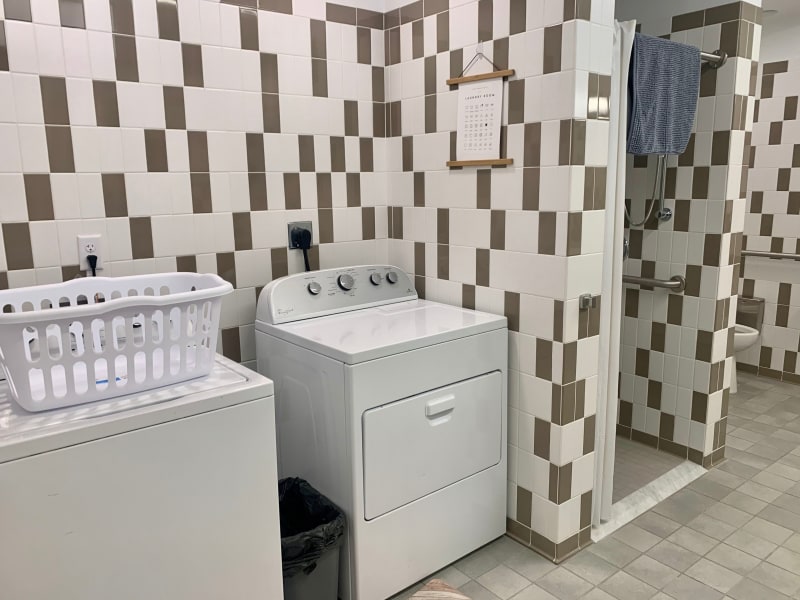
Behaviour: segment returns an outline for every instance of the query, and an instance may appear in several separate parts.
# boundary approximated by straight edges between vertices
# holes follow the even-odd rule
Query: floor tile
[[[742,530],[779,545],[788,539],[792,535],[792,531],[786,528],[762,519],[758,517],[756,517],[744,526]]]
[[[752,478],[753,482],[761,484],[778,491],[784,492],[792,487],[796,482],[780,476],[770,473],[766,469]]]
[[[471,581],[458,589],[473,600],[500,600],[497,596],[485,588],[475,581]]]
[[[620,568],[625,566],[639,556],[640,552],[629,546],[613,538],[607,538],[598,543],[590,546],[587,550],[599,556],[608,562]]]
[[[504,564],[531,581],[535,581],[556,568],[554,564],[532,550],[522,547],[522,550],[505,559]]]
[[[751,514],[728,505],[721,503],[717,503],[706,510],[704,514],[727,524],[738,528],[743,526],[752,518]]]
[[[800,578],[796,575],[767,562],[763,562],[750,573],[749,577],[754,580],[772,589],[787,595],[794,595],[800,588]]]
[[[676,544],[668,540],[664,540],[648,551],[648,555],[662,563],[680,572],[683,572],[700,559],[699,555]]]
[[[626,572],[658,589],[663,588],[674,579],[680,575],[678,571],[646,555],[643,555],[634,561],[625,568]]]
[[[800,576],[800,554],[799,554],[781,546],[773,552],[767,559],[768,562],[793,573],[796,575]]]
[[[717,600],[723,597],[722,593],[692,578],[685,575],[681,575],[666,586],[663,591],[676,600]]]
[[[594,588],[594,589],[584,596],[583,596],[581,600],[619,600],[599,588]]]
[[[800,515],[790,512],[772,504],[764,508],[757,516],[773,523],[789,529],[795,532],[800,532]]]
[[[581,577],[591,583],[597,585],[618,571],[618,567],[615,566],[596,555],[590,552],[580,552],[565,562],[562,566],[573,573]]]
[[[555,569],[537,581],[536,584],[561,600],[574,600],[579,598],[590,590],[594,586],[564,568],[560,567]]]
[[[513,596],[512,600],[558,600],[556,597],[534,584]]]
[[[502,563],[514,556],[522,553],[531,554],[537,554],[533,550],[527,547],[507,536],[503,536],[486,546],[485,550],[497,559],[501,563]]]
[[[747,481],[737,488],[739,492],[746,494],[768,503],[773,501],[780,496],[781,492],[768,487],[753,481]]]
[[[724,567],[704,558],[703,558],[688,569],[685,574],[721,592],[727,592],[743,577]]]
[[[480,576],[499,565],[499,561],[489,552],[482,549],[470,554],[456,562],[454,566],[460,571],[473,580]]]
[[[453,588],[458,588],[467,583],[471,579],[466,575],[454,566],[449,566],[433,575],[428,579],[440,579],[444,581]]]
[[[764,559],[777,548],[777,545],[754,535],[744,530],[738,530],[725,540],[725,543],[738,549],[748,553],[759,559]]]
[[[477,582],[503,600],[507,600],[531,584],[531,582],[505,565],[500,565],[478,577]]]
[[[662,538],[666,538],[675,531],[682,525],[653,511],[649,511],[634,520],[634,524],[651,533]]]
[[[709,537],[718,540],[723,540],[735,531],[736,527],[718,520],[705,513],[688,523],[688,527]]]
[[[688,489],[683,489],[654,507],[653,510],[658,513],[680,523],[685,524],[697,517],[705,510],[716,502],[713,498],[708,497]]]
[[[758,558],[724,543],[717,546],[706,555],[706,558],[741,575],[746,575],[762,561]]]
[[[735,507],[752,515],[754,515],[761,511],[768,503],[738,491],[734,490],[722,500],[723,503]]]
[[[741,581],[728,592],[728,596],[736,600],[782,600],[790,598],[747,577]]]
[[[648,600],[657,593],[657,589],[629,574],[622,570],[604,582],[599,587],[613,596],[620,599],[631,600]]]
[[[710,537],[704,534],[687,527],[683,527],[667,538],[667,539],[678,545],[698,554],[703,555],[716,545],[717,541]]]
[[[632,547],[640,552],[644,552],[663,539],[651,533],[632,523],[623,527],[612,534],[614,538]]]
[[[795,552],[800,553],[800,533],[795,533],[787,540],[783,544],[783,546]]]

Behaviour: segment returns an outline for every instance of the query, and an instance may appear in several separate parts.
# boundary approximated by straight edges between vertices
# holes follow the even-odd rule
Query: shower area
[[[611,332],[610,350],[618,349],[618,368],[611,362],[605,415],[598,414],[598,450],[593,518],[594,527],[617,527],[684,486],[724,458],[728,407],[733,366],[733,340],[747,185],[747,158],[752,127],[761,8],[745,2],[716,5],[712,2],[662,2],[658,0],[616,0],[616,18],[620,23],[635,20],[635,31],[695,46],[702,52],[699,95],[691,137],[681,155],[617,155],[625,168],[617,168],[617,199],[625,202],[624,239],[613,239],[620,247],[614,277],[623,281],[617,295],[619,321],[611,315],[609,329],[618,328],[618,341]],[[609,157],[609,180],[614,168]]]

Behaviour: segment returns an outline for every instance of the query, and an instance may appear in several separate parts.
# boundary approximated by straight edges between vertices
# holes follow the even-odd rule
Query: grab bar
[[[792,253],[787,253],[763,251],[747,250],[742,250],[741,252],[742,256],[762,257],[764,258],[781,259],[800,260],[800,254]]]
[[[642,286],[668,289],[675,292],[683,292],[686,287],[686,281],[684,277],[680,275],[675,275],[668,280],[628,275],[623,275],[623,283]]]

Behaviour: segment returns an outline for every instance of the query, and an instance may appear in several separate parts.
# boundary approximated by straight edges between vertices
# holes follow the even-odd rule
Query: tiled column
[[[599,302],[608,126],[608,103],[613,11],[612,3],[569,0],[559,3],[482,0],[448,8],[448,2],[417,2],[387,15],[387,91],[389,146],[390,259],[415,274],[418,291],[427,298],[507,315],[510,329],[508,531],[515,538],[558,561],[589,542],[593,478]],[[497,67],[517,70],[505,88],[502,155],[515,159],[512,167],[490,169],[447,169],[444,161],[454,158],[457,90],[446,87],[445,79],[459,75],[473,56],[478,41]],[[596,309],[579,311],[578,296],[586,293],[596,296]]]

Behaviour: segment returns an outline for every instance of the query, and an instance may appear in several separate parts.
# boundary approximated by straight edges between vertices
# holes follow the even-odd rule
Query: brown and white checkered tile
[[[645,34],[669,34],[670,39],[709,48],[721,48],[730,54],[728,64],[717,70],[703,67],[695,128],[685,153],[668,161],[665,203],[675,212],[672,220],[657,226],[654,219],[643,228],[628,231],[632,251],[625,267],[628,274],[665,278],[678,274],[686,276],[687,290],[681,295],[631,287],[625,288],[618,433],[709,466],[724,456],[726,420],[731,372],[732,340],[744,214],[745,146],[752,123],[751,65],[757,60],[758,45],[753,41],[760,36],[760,9],[746,3],[736,3],[672,17],[671,32],[648,30],[649,23],[643,23]],[[641,219],[650,201],[656,161],[634,156],[628,163],[627,195],[634,219]]]
[[[798,108],[800,61],[795,59],[763,64],[756,85],[758,99],[755,104],[755,119],[749,152],[748,196],[744,232],[746,249],[790,253],[800,253],[800,130],[798,126]],[[774,378],[800,383],[800,368],[797,357],[800,347],[800,291],[791,274],[796,265],[793,261],[781,261],[747,258],[743,263],[740,282],[742,296],[765,298],[766,306],[762,335],[755,345],[737,356],[737,361],[741,368]]]
[[[262,0],[180,2],[4,0],[0,16],[0,178],[2,237],[0,286],[6,287],[58,281],[78,275],[75,235],[98,232],[106,236],[105,276],[178,269],[217,272],[238,288],[224,304],[222,351],[245,362],[254,358],[253,325],[257,290],[271,279],[302,268],[300,257],[286,249],[286,222],[309,219],[314,226],[313,266],[385,260],[388,225],[386,206],[383,14],[319,1]]]
[[[596,33],[598,48],[611,47],[611,15],[605,14],[598,3],[571,0],[539,6],[506,0],[480,1],[449,7],[447,2],[417,2],[386,15],[385,45],[388,157],[390,260],[415,274],[418,292],[428,298],[507,315],[510,329],[509,430],[509,533],[554,559],[561,559],[588,542],[593,471],[599,310],[579,311],[577,297],[584,292],[599,294],[608,125],[607,103],[610,84],[610,56],[593,61],[587,40]],[[446,87],[446,78],[460,75],[473,56],[477,42],[496,66],[516,69],[506,88],[501,153],[515,159],[508,168],[446,170],[443,157],[454,157],[457,90]],[[470,73],[492,68],[485,62]],[[584,102],[574,102],[577,88]]]

